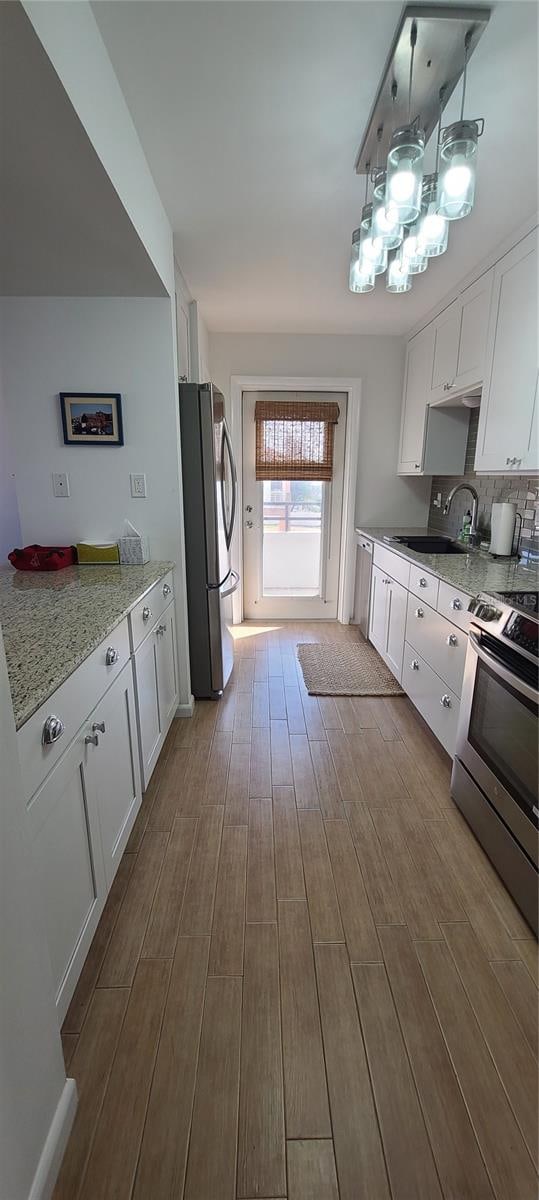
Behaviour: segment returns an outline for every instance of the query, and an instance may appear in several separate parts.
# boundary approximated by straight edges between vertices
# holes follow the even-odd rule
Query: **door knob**
[[[423,618],[424,616],[424,610],[421,608],[416,608],[415,612],[415,616],[418,618]]]
[[[427,586],[427,580],[423,577],[422,576],[419,580],[419,586],[423,588]]]
[[[448,646],[453,647],[457,645],[458,643],[458,639],[456,635],[454,634],[449,634],[447,638],[447,642]]]
[[[89,734],[85,736],[85,744],[87,745],[92,744],[98,747],[99,743],[99,738],[97,733],[92,733],[94,734]]]
[[[163,591],[163,596],[165,597],[169,595],[171,591],[171,587],[166,582],[163,586],[162,593]]]
[[[417,659],[413,659],[411,663],[411,668],[416,671],[419,670],[419,663]]]
[[[452,704],[450,696],[444,693],[440,700],[440,704],[445,708],[451,708]]]
[[[54,715],[50,715],[46,720],[43,727],[42,736],[42,745],[51,745],[61,737],[64,732],[65,728],[64,724],[60,718]]]
[[[458,598],[454,598],[451,602],[451,608],[454,610],[458,611],[462,609],[462,604],[461,600],[457,597]]]
[[[245,523],[246,527],[250,529],[253,527],[253,521],[249,520],[248,519]]]
[[[113,665],[117,663],[119,659],[119,650],[111,646],[107,648],[106,655],[106,665],[108,666]]]
[[[99,723],[97,722],[92,724],[92,729],[93,733],[101,732],[103,735],[106,731],[105,722],[101,722]]]
[[[246,512],[250,513],[254,510],[253,509],[251,505],[246,505]]]
[[[144,622],[148,621],[152,614],[152,612],[148,605],[145,605],[142,611],[142,618]]]

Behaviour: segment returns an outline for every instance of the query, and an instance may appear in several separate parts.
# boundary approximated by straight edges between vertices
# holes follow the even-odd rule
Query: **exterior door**
[[[280,392],[250,392],[243,395],[243,542],[244,616],[248,619],[337,619],[347,398],[346,393]],[[339,419],[335,427],[333,477],[331,482],[296,480],[257,481],[255,477],[255,405],[257,400],[287,400],[338,402]]]

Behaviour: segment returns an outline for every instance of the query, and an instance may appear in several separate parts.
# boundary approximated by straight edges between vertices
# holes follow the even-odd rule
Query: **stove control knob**
[[[478,614],[482,620],[488,622],[496,620],[500,617],[501,613],[492,606],[486,605],[482,605],[479,610]]]

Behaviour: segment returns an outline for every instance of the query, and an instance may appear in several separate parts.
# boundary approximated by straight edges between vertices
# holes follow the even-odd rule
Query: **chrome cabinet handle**
[[[92,729],[93,733],[101,732],[103,735],[106,731],[105,722],[101,722],[99,723],[97,722],[92,724]]]
[[[457,597],[452,600],[450,606],[452,609],[458,611],[462,609],[462,604],[461,600]]]
[[[65,726],[62,720],[52,713],[46,720],[43,727],[41,740],[43,745],[50,745],[56,742],[63,734],[65,730]]]
[[[108,666],[116,664],[119,660],[120,655],[118,649],[109,645],[106,652],[106,665]]]
[[[440,699],[440,703],[443,707],[448,709],[452,707],[451,697],[445,693]]]
[[[451,390],[454,386],[454,381],[450,382],[448,382],[444,383],[444,390],[447,391]]]
[[[414,466],[415,469],[418,470],[420,469],[420,465],[419,463],[415,463]]]
[[[427,580],[423,577],[422,576],[419,580],[419,586],[423,588],[428,586],[427,585]]]
[[[92,733],[94,734],[89,734],[85,736],[85,744],[87,745],[92,744],[98,747],[99,743],[99,738],[97,733]]]
[[[454,634],[449,634],[446,640],[448,646],[453,647],[458,645],[458,637]]]
[[[423,618],[424,616],[424,610],[421,608],[416,608],[415,611],[415,616],[418,618]]]
[[[253,522],[252,520],[248,520],[245,522],[246,528],[252,529],[253,527]]]
[[[167,584],[169,583],[165,583],[162,590],[163,596],[167,596],[171,593],[171,589],[170,585]]]
[[[161,624],[156,628],[155,633],[160,636],[166,631],[166,622],[165,624]]]
[[[416,671],[420,670],[419,669],[419,662],[417,659],[413,659],[411,663],[411,668]]]
[[[142,611],[142,618],[144,622],[148,621],[152,614],[152,612],[148,605],[145,605]]]

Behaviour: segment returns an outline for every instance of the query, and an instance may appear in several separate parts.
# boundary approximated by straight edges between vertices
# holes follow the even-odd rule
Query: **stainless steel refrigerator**
[[[232,596],[239,583],[239,575],[231,568],[230,551],[236,513],[237,479],[231,440],[225,417],[223,396],[212,384],[184,383],[179,389],[189,633],[191,682],[194,697],[218,698],[225,688],[233,667]]]

